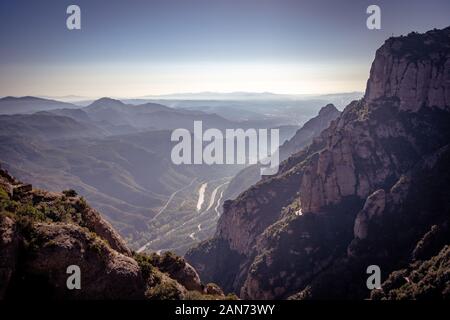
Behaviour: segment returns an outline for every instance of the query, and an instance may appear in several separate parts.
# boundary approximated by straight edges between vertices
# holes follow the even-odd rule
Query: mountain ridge
[[[350,103],[339,117],[310,145],[282,163],[278,174],[253,186],[233,200],[226,203],[214,238],[203,243],[186,254],[186,258],[200,273],[202,277],[220,284],[225,290],[238,293],[242,298],[261,299],[297,298],[302,299],[363,299],[372,296],[366,286],[365,271],[368,265],[378,262],[382,270],[388,273],[409,266],[411,252],[433,225],[442,226],[450,221],[448,198],[436,195],[432,198],[437,203],[427,207],[425,200],[415,205],[406,207],[414,198],[415,184],[405,184],[404,176],[409,174],[414,181],[429,172],[436,185],[430,185],[431,190],[441,187],[440,194],[448,194],[448,168],[442,165],[448,155],[446,147],[450,142],[450,106],[447,99],[450,93],[450,73],[446,72],[450,62],[449,42],[439,42],[435,39],[450,39],[450,27],[442,30],[434,30],[419,36],[412,34],[406,37],[390,39],[378,50],[372,66],[365,98]],[[418,286],[408,294],[420,298],[419,291],[444,297],[450,286],[448,281],[431,288]],[[412,169],[427,157],[441,159],[430,164],[417,171]],[[389,293],[388,284],[380,295],[394,299],[403,296]],[[418,52],[427,52],[419,58],[408,50],[412,41]],[[398,78],[396,70],[407,70],[408,76]],[[415,212],[409,218],[407,208]],[[450,243],[447,235],[442,243]],[[390,244],[390,249],[386,252],[383,247]],[[372,256],[363,254],[370,249]],[[397,231],[404,226],[408,231]],[[439,86],[427,86],[437,82]]]
[[[317,115],[306,122],[301,128],[297,130],[293,136],[282,144],[279,149],[279,153],[280,161],[284,161],[291,155],[299,151],[310,143],[334,120],[338,117],[340,113],[336,107],[332,104],[327,104],[326,106],[322,107]],[[253,165],[243,169],[231,181],[224,194],[225,199],[233,199],[241,193],[256,183],[261,179],[260,170],[260,165]]]
[[[62,102],[55,100],[40,98],[31,96],[17,97],[8,96],[6,97],[0,98],[0,114],[2,115],[6,114],[27,113],[33,113],[39,111],[49,111],[55,109],[60,109],[64,108],[73,109],[79,107],[71,103]]]

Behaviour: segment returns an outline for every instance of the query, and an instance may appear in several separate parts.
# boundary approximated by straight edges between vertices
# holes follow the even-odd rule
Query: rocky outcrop
[[[366,239],[368,230],[367,232],[368,225],[373,218],[380,216],[383,212],[385,208],[386,204],[386,197],[384,189],[379,189],[369,196],[366,201],[364,205],[363,209],[357,216],[355,221],[354,230],[354,234],[355,238],[362,239]]]
[[[89,207],[84,209],[83,214],[84,225],[91,231],[95,233],[102,238],[106,240],[111,247],[112,248],[117,251],[128,256],[131,256],[131,251],[127,246],[125,242],[120,236],[113,228],[110,223],[103,219],[98,211]]]
[[[294,136],[283,144],[280,148],[280,160],[282,161],[286,159],[290,156],[300,151],[312,142],[314,138],[318,137],[322,131],[328,127],[332,121],[337,119],[341,113],[333,104],[328,104],[321,108],[317,116],[309,120],[298,130]]]
[[[443,166],[448,156],[446,147],[450,142],[450,109],[448,97],[450,79],[449,66],[449,46],[450,28],[421,35],[413,34],[406,37],[389,39],[378,51],[373,65],[364,98],[348,105],[340,116],[307,147],[283,162],[277,175],[263,180],[244,192],[233,201],[226,202],[213,243],[221,243],[230,249],[223,254],[240,258],[228,266],[235,276],[224,277],[207,266],[220,254],[211,249],[211,240],[190,251],[186,257],[202,276],[208,273],[208,279],[246,298],[266,299],[294,297],[303,299],[326,298],[367,298],[370,294],[365,284],[366,266],[378,263],[388,273],[408,264],[419,241],[432,225],[444,225],[449,218],[448,194],[448,167]],[[447,237],[438,247],[450,242]]]
[[[151,257],[143,254],[131,253],[115,230],[72,189],[59,193],[35,189],[30,185],[22,184],[0,168],[0,299],[34,299],[39,298],[62,299],[182,299],[194,296],[201,299],[205,293],[205,288],[195,270],[182,258],[170,253],[160,256],[155,254]],[[69,288],[67,284],[75,266],[80,270],[80,289]],[[222,293],[215,295],[209,292],[207,296],[219,299],[224,298]]]
[[[24,282],[31,282],[33,278],[40,278],[45,279],[45,283],[51,292],[51,297],[61,299],[69,298],[82,299],[144,299],[145,285],[138,263],[130,257],[124,255],[114,250],[96,235],[87,232],[80,227],[72,224],[57,224],[39,223],[34,226],[33,252],[26,256],[21,273],[25,275]],[[66,269],[73,264],[80,268],[81,278],[81,290],[68,290],[66,283],[68,276]]]
[[[174,279],[184,286],[188,290],[195,290],[201,292],[203,291],[204,287],[201,282],[196,270],[183,259],[169,252],[166,252],[161,255],[154,254],[152,258],[152,264],[156,267],[163,272],[167,273],[170,277]]]
[[[187,260],[195,263],[195,268],[201,276],[202,280],[207,283],[210,282],[220,282],[220,285],[225,292],[234,292],[236,287],[238,286],[235,282],[237,279],[236,275],[240,269],[240,265],[245,256],[239,254],[236,250],[232,250],[229,243],[224,239],[216,237],[202,243],[200,247],[191,249],[187,255]]]
[[[445,109],[450,105],[450,84],[448,80],[448,74],[450,67],[450,39],[448,29],[443,31],[435,30],[422,34],[412,33],[406,37],[391,38],[377,51],[375,60],[372,66],[365,96],[365,100],[370,103],[380,98],[395,97],[400,99],[400,110],[418,111],[422,106],[434,107]]]
[[[52,203],[61,201],[62,196],[66,204],[78,212],[82,218],[81,225],[96,234],[105,240],[106,240],[110,247],[119,252],[126,255],[131,256],[131,252],[125,242],[113,228],[109,222],[102,218],[99,212],[87,205],[85,201],[75,193],[73,196],[66,192],[62,194],[37,189],[32,192],[30,188],[28,196],[32,198],[33,203],[39,206],[45,206],[46,203]],[[22,194],[22,196],[26,196],[26,194]]]
[[[18,232],[17,234],[16,225],[14,220],[6,216],[0,216],[0,253],[1,251],[0,260],[0,283],[6,284],[10,283],[11,278],[16,270],[18,245],[19,245]],[[0,299],[3,299],[6,293],[7,286],[0,286]]]

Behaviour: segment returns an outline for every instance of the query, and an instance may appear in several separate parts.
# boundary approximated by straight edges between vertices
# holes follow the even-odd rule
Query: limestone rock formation
[[[186,258],[198,271],[227,290],[235,292],[244,298],[264,299],[283,298],[309,299],[328,298],[369,298],[371,293],[366,286],[366,266],[373,264],[379,265],[385,274],[409,266],[414,256],[429,258],[440,252],[431,251],[431,247],[440,249],[450,242],[449,236],[424,236],[435,225],[443,228],[450,220],[449,156],[448,147],[450,143],[450,28],[390,39],[378,50],[373,63],[364,98],[349,104],[338,119],[332,122],[311,144],[282,163],[278,174],[261,181],[224,205],[224,212],[220,219],[215,238],[202,244],[187,253]],[[221,253],[221,261],[231,261],[218,271],[212,269]],[[444,290],[450,286],[449,282],[439,287]]]
[[[67,190],[62,193],[50,192],[33,188],[17,180],[0,168],[0,299],[33,299],[40,298],[63,299],[184,299],[193,295],[197,298],[202,298],[206,291],[196,271],[182,258],[168,252],[161,256],[132,253],[127,247],[124,241],[106,221],[80,197],[72,190]],[[67,285],[71,266],[79,267],[81,289],[70,289]],[[216,294],[209,292],[207,297],[224,298],[222,291]]]

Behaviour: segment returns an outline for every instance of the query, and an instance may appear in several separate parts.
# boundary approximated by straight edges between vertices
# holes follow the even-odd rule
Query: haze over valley
[[[6,97],[0,99],[0,133],[2,140],[0,147],[0,160],[3,167],[19,178],[36,186],[50,190],[74,189],[106,217],[126,240],[132,249],[154,251],[173,251],[182,255],[192,246],[212,236],[224,202],[260,179],[259,170],[251,180],[238,186],[233,178],[243,169],[244,165],[174,165],[170,158],[173,145],[170,138],[172,130],[183,127],[192,130],[194,120],[202,121],[204,128],[279,128],[281,143],[293,137],[306,120],[317,115],[322,106],[329,102],[348,103],[360,94],[354,93],[306,98],[272,94],[243,93],[239,94],[210,94],[206,97],[202,94],[188,96],[197,100],[175,100],[160,99],[156,101],[102,98],[92,101],[87,106],[35,97]],[[311,140],[318,132],[306,137],[306,143]],[[214,97],[227,100],[209,100]],[[200,196],[203,200],[199,207]]]

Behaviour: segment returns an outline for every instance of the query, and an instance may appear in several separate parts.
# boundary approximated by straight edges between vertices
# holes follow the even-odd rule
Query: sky
[[[228,92],[237,91],[312,94],[364,91],[370,68],[376,50],[389,36],[406,34],[412,31],[423,32],[435,28],[443,28],[450,25],[450,0],[397,0],[377,1],[355,0],[317,0],[311,1],[291,0],[54,0],[0,0],[0,96],[16,96],[33,95],[59,97],[71,95],[86,97],[139,97],[147,95],[193,92]],[[381,7],[381,30],[370,30],[366,27],[367,7],[375,3]],[[75,4],[81,8],[81,30],[68,30],[66,26],[67,6]]]

